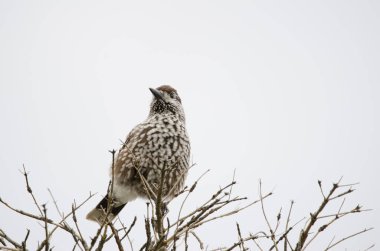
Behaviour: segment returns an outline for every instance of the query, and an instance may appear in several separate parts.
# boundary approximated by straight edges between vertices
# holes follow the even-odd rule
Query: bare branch
[[[261,180],[259,180],[259,190],[260,202],[263,215],[270,232],[271,236],[270,237],[274,245],[276,250],[278,251],[277,242],[276,244],[275,235],[275,231],[273,231],[273,230],[266,215],[266,213],[264,207],[262,191],[262,187]]]
[[[25,180],[27,191],[31,196],[34,202],[34,203],[39,211],[41,216],[43,216],[43,213],[41,208],[37,202],[36,198],[35,197],[29,184],[28,176],[28,172],[27,174],[24,164],[23,167],[22,175],[23,174],[25,178]]]
[[[7,235],[5,233],[1,228],[0,230],[0,237],[3,238],[11,244],[17,249],[22,249],[22,245],[21,245],[12,239]],[[5,246],[4,242],[3,245]]]
[[[345,237],[334,243],[328,246],[325,250],[326,251],[333,248],[335,246],[339,244],[348,239],[352,238],[356,236],[372,230],[373,230],[373,228],[369,228],[368,230],[367,228],[363,230],[350,235]]]
[[[286,232],[288,232],[290,219],[291,214],[294,202],[292,199],[290,206],[290,207],[287,218],[286,222],[285,231]],[[288,243],[288,239],[286,234],[285,236],[284,247],[284,251],[287,251]],[[320,183],[320,181],[317,182]],[[322,193],[323,195],[323,192]],[[324,195],[323,196],[324,198]]]

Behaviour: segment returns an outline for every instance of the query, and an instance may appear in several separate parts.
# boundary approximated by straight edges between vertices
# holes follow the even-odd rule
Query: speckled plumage
[[[124,206],[128,202],[132,201],[138,197],[147,198],[146,190],[143,183],[141,176],[143,177],[154,191],[159,187],[161,175],[161,169],[165,168],[166,172],[162,195],[166,201],[170,201],[183,187],[189,165],[190,145],[186,130],[185,117],[180,97],[175,89],[167,85],[163,85],[155,89],[150,89],[154,96],[150,106],[150,110],[148,118],[143,122],[135,127],[128,135],[123,145],[117,154],[114,165],[114,175],[113,200],[117,203],[113,206],[116,208],[110,218],[111,221]],[[109,197],[106,196],[98,205],[97,207],[88,214],[87,218],[99,222],[104,214],[104,209]]]

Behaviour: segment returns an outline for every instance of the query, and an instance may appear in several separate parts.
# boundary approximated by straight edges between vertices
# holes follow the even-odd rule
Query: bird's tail
[[[109,201],[108,195],[106,195],[98,204],[96,207],[87,214],[86,219],[97,222],[101,225],[105,222],[107,216],[107,222],[112,222],[112,221],[124,207],[126,204],[115,203],[115,201],[111,203]],[[109,210],[107,214],[107,211],[107,207],[109,207]]]

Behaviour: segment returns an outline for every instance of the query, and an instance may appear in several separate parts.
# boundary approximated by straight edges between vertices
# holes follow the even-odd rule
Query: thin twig
[[[340,182],[342,178],[338,181],[338,182],[333,184],[333,186],[330,191],[326,198],[324,198],[324,199],[319,207],[315,212],[310,214],[310,218],[307,225],[306,226],[301,232],[300,236],[295,249],[297,251],[299,251],[303,249],[305,243],[307,238],[308,238],[311,227],[314,225],[319,215],[323,210],[336,190],[339,186],[339,182]]]
[[[197,184],[210,170],[209,169],[200,175],[200,176],[193,184],[189,190],[186,196],[183,200],[181,204],[177,219],[175,233],[177,232],[180,221],[181,214],[185,203],[187,200],[189,196],[194,190],[196,188]]]
[[[121,242],[120,238],[118,234],[118,232],[115,228],[112,223],[109,223],[109,225],[114,236],[116,244],[117,244],[118,248],[119,251],[124,251],[124,249]]]
[[[45,204],[42,205],[43,209],[43,212],[45,220],[45,226],[44,224],[45,234],[45,251],[49,251],[49,236],[48,232],[49,234],[47,219],[47,209]]]
[[[240,240],[236,243],[235,243],[231,246],[230,247],[225,249],[225,251],[230,251],[237,247],[238,246],[242,244],[240,243],[246,242],[250,240],[254,241],[259,249],[262,250],[262,249],[257,243],[255,240],[261,237],[255,235],[251,235],[248,237],[244,238]]]
[[[31,196],[34,202],[34,203],[39,211],[41,216],[43,216],[43,212],[41,208],[37,202],[37,201],[33,193],[30,184],[29,186],[28,173],[26,171],[24,164],[23,165],[23,170],[22,174],[24,175],[26,184],[27,191]]]
[[[240,227],[238,223],[236,223],[237,230],[239,239],[238,239],[240,243],[239,246],[241,246],[241,248],[243,251],[247,249],[245,248],[244,244],[244,241],[242,237]]]
[[[277,243],[276,242],[275,237],[275,233],[272,228],[266,215],[266,213],[264,207],[262,191],[262,184],[260,179],[259,182],[259,190],[260,202],[263,215],[270,232],[271,236],[271,239],[274,245],[276,250],[278,251]]]
[[[5,233],[1,228],[0,230],[0,237],[3,238],[13,245],[16,249],[22,249],[22,245],[21,245],[12,239],[7,235]]]
[[[291,200],[290,208],[288,214],[286,222],[285,231],[286,233],[288,230],[290,219],[291,214],[294,202],[295,201]],[[288,241],[287,235],[285,236],[284,247],[284,251],[287,251]]]
[[[54,197],[50,189],[49,188],[47,189],[52,199],[56,209],[58,213],[61,217],[63,219],[64,219],[64,215],[63,212],[61,212],[57,203],[57,202]]]
[[[331,245],[330,245],[324,250],[326,251],[333,248],[335,246],[341,243],[346,240],[356,236],[372,230],[375,228],[371,228],[367,229],[367,228],[363,230],[350,235],[343,238],[336,242]]]
[[[199,236],[193,231],[189,232],[193,235],[198,242],[201,250],[204,250],[204,245]]]
[[[22,250],[24,251],[25,250],[26,251],[26,243],[30,233],[30,231],[31,230],[27,229],[27,233],[24,239],[25,240],[21,243],[22,245]]]
[[[80,241],[82,245],[85,250],[88,250],[88,246],[80,230],[79,225],[77,221],[77,218],[75,212],[76,211],[75,200],[74,203],[72,205],[72,217],[77,230],[80,238],[79,237],[79,241]]]

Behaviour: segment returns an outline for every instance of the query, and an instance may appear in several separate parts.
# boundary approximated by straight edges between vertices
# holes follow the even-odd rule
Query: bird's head
[[[157,114],[173,114],[177,116],[182,120],[185,121],[184,111],[182,105],[181,100],[176,90],[172,87],[168,85],[163,85],[155,89],[153,88],[149,88],[153,95],[153,99],[151,103],[150,110],[150,116]]]

